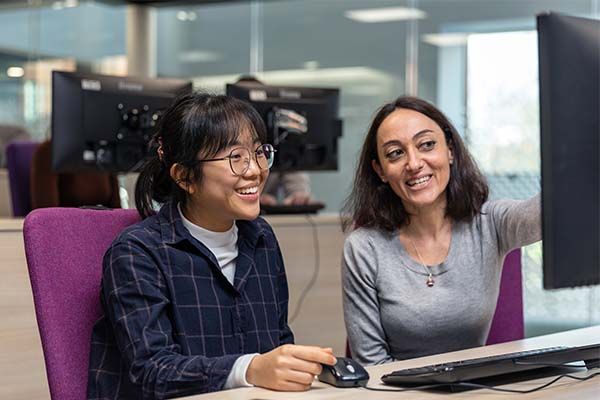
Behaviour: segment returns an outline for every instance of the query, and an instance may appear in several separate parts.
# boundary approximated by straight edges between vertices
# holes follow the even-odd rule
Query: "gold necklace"
[[[413,240],[409,237],[408,239],[409,239],[415,250],[423,268],[425,269],[426,273],[428,276],[426,283],[428,287],[433,287],[435,282],[434,281],[433,276],[430,269],[426,266]]]

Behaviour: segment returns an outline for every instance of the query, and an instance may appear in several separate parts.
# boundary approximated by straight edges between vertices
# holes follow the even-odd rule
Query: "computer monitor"
[[[342,132],[342,123],[338,116],[339,104],[339,90],[331,88],[317,88],[264,85],[258,82],[239,82],[226,85],[226,94],[247,101],[252,104],[263,118],[267,127],[267,141],[274,145],[277,151],[273,169],[278,171],[319,170],[338,170],[338,140]]]
[[[149,140],[162,113],[178,94],[191,91],[192,87],[191,82],[181,80],[120,77],[94,74],[52,71],[52,168],[58,172],[77,172],[89,170],[117,173],[134,171],[138,169],[146,155]]]
[[[542,164],[541,173],[542,180],[543,280],[545,289],[581,286],[600,284],[600,21],[551,13],[537,16],[539,60],[541,147]]]

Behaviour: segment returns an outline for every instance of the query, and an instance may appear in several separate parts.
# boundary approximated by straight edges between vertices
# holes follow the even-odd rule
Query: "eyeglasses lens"
[[[261,169],[269,169],[273,165],[274,157],[274,152],[273,145],[265,144],[261,146],[256,150],[256,159],[258,164]]]
[[[237,175],[244,175],[249,168],[251,155],[249,150],[245,148],[237,148],[232,151],[229,158],[232,171]],[[270,145],[266,144],[258,147],[255,151],[255,157],[258,167],[263,170],[268,169],[272,166],[274,159],[274,148]]]

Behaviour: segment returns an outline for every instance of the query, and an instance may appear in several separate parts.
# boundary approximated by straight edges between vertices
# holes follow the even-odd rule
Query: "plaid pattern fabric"
[[[223,275],[213,254],[201,243],[194,239],[183,225],[175,204],[165,204],[159,213],[125,230],[111,245],[104,258],[101,299],[104,315],[95,325],[92,337],[88,386],[88,399],[159,399],[221,390],[236,359],[242,354],[267,352],[280,345],[293,342],[293,335],[287,323],[288,290],[283,262],[278,244],[271,228],[264,220],[238,221],[238,255],[233,286]]]

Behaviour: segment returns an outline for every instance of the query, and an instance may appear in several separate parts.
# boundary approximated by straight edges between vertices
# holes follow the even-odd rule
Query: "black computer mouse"
[[[337,387],[349,387],[366,386],[369,379],[369,375],[365,369],[357,362],[349,358],[337,357],[337,361],[334,366],[324,365],[321,373],[318,377],[319,380]]]

